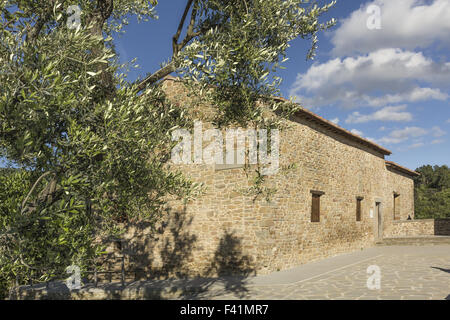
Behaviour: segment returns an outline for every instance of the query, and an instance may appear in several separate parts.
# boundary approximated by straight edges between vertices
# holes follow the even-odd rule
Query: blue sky
[[[293,41],[288,51],[289,60],[277,75],[284,79],[280,89],[284,97],[295,96],[303,106],[349,130],[373,141],[391,150],[394,154],[387,159],[414,169],[425,164],[449,165],[450,153],[450,8],[450,0],[383,0],[361,1],[338,0],[336,5],[323,19],[338,18],[338,24],[330,31],[320,34],[317,55],[313,61],[306,61],[306,55],[310,45],[310,41],[300,39]],[[186,0],[162,0],[155,9],[160,19],[138,24],[135,19],[130,19],[130,23],[125,29],[125,35],[115,37],[115,44],[122,61],[129,61],[136,57],[140,68],[129,73],[129,81],[158,70],[160,63],[172,56],[171,39],[177,28]],[[380,19],[381,29],[369,29],[366,22],[373,17],[366,11],[369,5],[377,5],[381,12]],[[329,2],[320,0],[319,5]]]
[[[277,74],[283,78],[281,91],[284,97],[295,96],[303,106],[349,130],[373,141],[393,151],[393,155],[386,158],[414,169],[425,164],[449,165],[450,151],[450,50],[450,0],[423,1],[411,0],[341,1],[323,19],[338,18],[337,26],[319,37],[319,47],[316,58],[312,61],[306,61],[306,54],[310,45],[309,41],[300,39],[293,41],[288,52],[289,61],[285,65],[286,69]],[[126,28],[126,34],[115,39],[117,47],[123,61],[137,57],[140,68],[128,74],[130,81],[158,69],[160,63],[171,56],[171,38],[175,32],[185,4],[184,0],[161,1],[157,8],[158,20],[138,24],[132,20]],[[367,28],[367,20],[374,21],[373,11],[366,12],[369,5],[377,5],[381,10],[380,21],[381,29]]]

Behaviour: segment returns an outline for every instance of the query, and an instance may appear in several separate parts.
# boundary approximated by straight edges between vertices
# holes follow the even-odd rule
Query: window
[[[394,196],[393,194],[394,199],[393,206],[393,210],[394,220],[400,220],[400,194],[395,192],[394,191]]]
[[[311,190],[312,196],[311,218],[311,222],[320,222],[320,197],[326,193],[319,191]]]
[[[357,200],[356,211],[356,221],[361,221],[361,214],[362,208],[361,210],[362,204],[362,200],[364,200],[364,197],[357,197],[356,200]]]

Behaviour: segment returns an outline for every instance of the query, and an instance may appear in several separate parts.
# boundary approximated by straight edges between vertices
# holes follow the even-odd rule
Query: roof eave
[[[392,154],[392,152],[367,139],[361,137],[345,129],[340,127],[332,122],[325,119],[313,113],[308,110],[302,108],[301,110],[297,111],[295,115],[301,117],[306,118],[310,121],[314,121],[320,125],[325,127],[333,132],[337,133],[346,137],[365,146],[382,154],[388,156]]]
[[[396,163],[391,161],[385,161],[387,167],[388,167],[392,169],[403,173],[413,177],[417,177],[421,175],[421,174],[413,170],[411,170]]]

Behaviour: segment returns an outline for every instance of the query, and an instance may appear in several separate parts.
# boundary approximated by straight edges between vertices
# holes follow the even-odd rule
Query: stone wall
[[[435,221],[432,219],[422,220],[413,220],[399,221],[395,221],[392,226],[389,233],[386,234],[387,237],[394,237],[417,236],[432,236],[436,233],[434,229]]]
[[[268,177],[264,187],[277,189],[269,202],[263,197],[256,198],[243,192],[252,187],[252,170],[246,172],[243,168],[217,171],[213,165],[190,165],[177,167],[193,180],[206,186],[206,193],[186,205],[172,200],[157,235],[150,229],[131,227],[127,237],[136,244],[136,263],[155,273],[160,269],[163,275],[224,275],[230,273],[248,274],[254,272],[261,274],[294,267],[307,262],[371,246],[377,238],[378,228],[376,202],[381,202],[383,232],[393,234],[393,192],[401,194],[401,219],[405,219],[414,212],[412,179],[405,175],[387,170],[383,154],[344,136],[326,129],[319,124],[297,117],[290,122],[291,128],[281,132],[280,167],[295,163],[297,167]],[[312,190],[322,191],[321,202],[320,222],[311,222]],[[181,84],[169,82],[167,92],[179,101],[186,103],[186,96]],[[356,221],[356,197],[363,197],[361,221]]]
[[[450,219],[423,219],[419,220],[396,221],[394,222],[390,231],[386,236],[391,237],[419,236],[450,236]]]

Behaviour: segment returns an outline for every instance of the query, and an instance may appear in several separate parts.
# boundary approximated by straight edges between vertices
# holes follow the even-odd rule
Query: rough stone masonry
[[[264,185],[277,190],[268,203],[264,197],[256,198],[241,191],[251,188],[252,182],[244,167],[208,165],[181,165],[177,167],[195,182],[202,183],[206,186],[205,193],[187,204],[174,200],[169,202],[168,210],[156,233],[142,227],[131,226],[126,236],[130,243],[131,267],[140,268],[144,271],[163,276],[196,276],[258,273],[262,274],[293,267],[311,261],[372,246],[377,239],[398,233],[398,226],[393,222],[414,219],[413,178],[417,173],[385,160],[390,151],[343,129],[305,109],[301,109],[289,122],[289,128],[280,132],[280,167],[295,163],[295,168],[268,177]],[[174,103],[190,104],[190,98],[182,81],[175,78],[167,78],[164,83],[165,91]],[[190,111],[192,116],[207,123],[210,109],[194,109]],[[313,222],[312,211],[318,215],[318,222]]]

